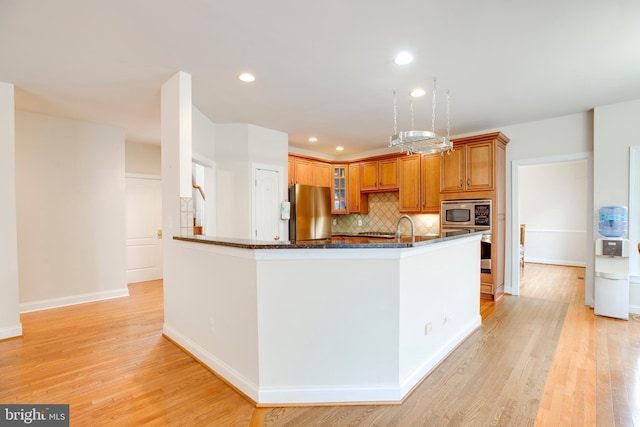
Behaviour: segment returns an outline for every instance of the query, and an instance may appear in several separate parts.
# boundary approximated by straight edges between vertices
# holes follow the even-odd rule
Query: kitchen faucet
[[[405,218],[409,220],[411,227],[411,242],[413,246],[415,243],[415,227],[413,219],[410,216],[406,215],[401,215],[397,222],[396,238],[399,240],[401,236],[400,226],[401,222],[402,219]]]

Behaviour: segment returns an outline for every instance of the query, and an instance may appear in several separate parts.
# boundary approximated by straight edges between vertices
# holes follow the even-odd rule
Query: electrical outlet
[[[427,226],[428,228],[432,228],[433,226],[433,222],[431,221],[427,221]]]
[[[363,224],[362,219],[358,219],[357,223],[359,227],[362,227]]]
[[[431,333],[432,331],[432,324],[433,323],[429,322],[425,325],[425,335],[427,335]]]
[[[332,225],[335,226],[337,224],[337,220],[334,218],[332,221]]]

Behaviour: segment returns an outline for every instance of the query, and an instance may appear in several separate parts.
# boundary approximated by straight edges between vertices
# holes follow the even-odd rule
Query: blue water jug
[[[623,206],[604,206],[599,209],[599,233],[605,237],[623,237],[627,232],[628,220],[627,207]]]

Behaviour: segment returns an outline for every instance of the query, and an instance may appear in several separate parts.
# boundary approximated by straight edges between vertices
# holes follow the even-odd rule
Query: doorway
[[[592,153],[580,153],[549,158],[518,160],[512,162],[511,237],[511,294],[518,295],[520,287],[520,226],[526,222],[525,258],[536,262],[572,265],[582,265],[586,267],[585,294],[585,303],[591,306],[593,295],[592,258],[593,248],[592,234],[593,224],[593,217],[591,213],[593,202]],[[550,177],[562,177],[563,169],[576,171],[583,176],[571,182],[563,182],[561,186]],[[560,193],[550,197],[550,193],[558,192],[558,187],[562,187],[562,191],[580,192],[569,200],[563,199]],[[581,221],[571,222],[571,215],[582,215]],[[575,179],[565,174],[564,181]],[[538,179],[529,180],[529,174]]]
[[[283,236],[283,227],[280,218],[280,205],[283,200],[282,185],[281,179],[283,172],[278,167],[260,166],[254,166],[253,172],[254,178],[253,205],[254,207],[252,236],[257,240],[270,241],[286,240],[286,236]]]
[[[161,177],[154,175],[127,174],[125,179],[126,185],[126,248],[127,268],[126,275],[127,283],[131,283],[161,279],[163,275],[162,268],[162,242],[161,238],[162,218],[162,200]]]

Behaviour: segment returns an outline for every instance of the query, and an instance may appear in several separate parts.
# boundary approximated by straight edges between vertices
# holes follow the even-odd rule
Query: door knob
[[[274,240],[278,241],[280,239],[279,236],[275,236],[274,239]]]

